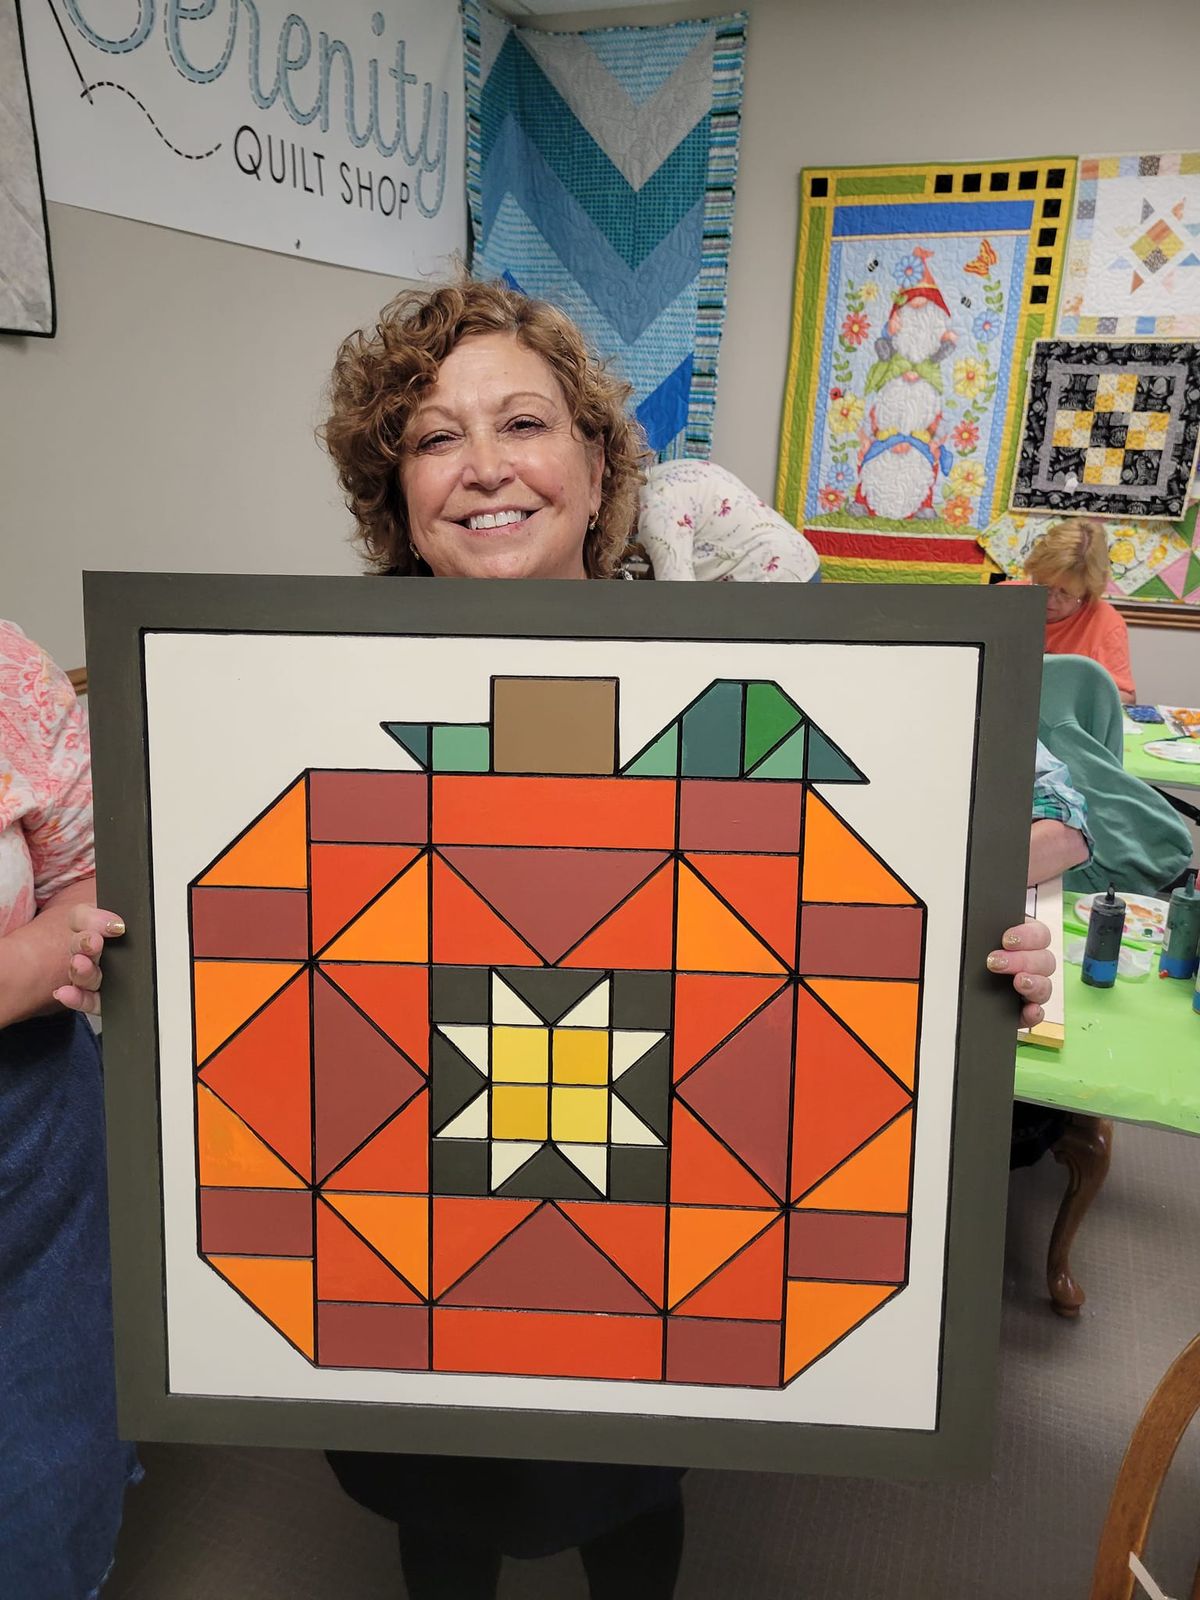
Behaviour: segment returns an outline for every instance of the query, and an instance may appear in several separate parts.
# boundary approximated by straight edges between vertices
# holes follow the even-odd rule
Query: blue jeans
[[[117,1439],[100,1058],[96,1040],[82,1017],[62,1013],[0,1030],[0,1587],[7,1600],[87,1600],[96,1594],[112,1562],[126,1483],[139,1473],[133,1448]]]

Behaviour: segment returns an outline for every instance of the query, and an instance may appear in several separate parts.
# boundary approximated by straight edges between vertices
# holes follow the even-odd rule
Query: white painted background
[[[945,1211],[968,805],[973,754],[978,654],[974,647],[871,646],[317,638],[151,634],[146,645],[164,1153],[170,1387],[175,1392],[548,1408],[864,1424],[926,1430],[934,1425],[945,1234]],[[828,787],[827,798],[929,905],[910,1285],[810,1372],[779,1392],[641,1384],[315,1370],[197,1257],[186,884],[307,765],[406,768],[404,752],[377,727],[380,720],[488,720],[488,674],[563,672],[621,677],[621,749],[626,760],[715,677],[774,678],[869,776],[869,785]],[[940,714],[927,722],[922,708],[936,697]],[[919,731],[924,755],[918,767],[910,759]]]

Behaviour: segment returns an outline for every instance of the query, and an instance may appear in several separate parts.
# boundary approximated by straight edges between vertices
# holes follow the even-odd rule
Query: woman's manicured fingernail
[[[1015,948],[1019,946],[1020,942],[1020,934],[1016,931],[1011,931],[1003,937],[1002,943],[1008,948]]]
[[[989,969],[994,972],[1002,972],[1007,970],[1009,965],[1008,959],[1004,954],[998,953],[992,953],[987,959],[987,965]]]
[[[1027,992],[1034,987],[1035,980],[1030,974],[1023,974],[1016,979],[1016,986],[1022,991]]]
[[[119,936],[124,934],[126,930],[123,920],[114,918],[107,923],[105,931],[108,936]]]

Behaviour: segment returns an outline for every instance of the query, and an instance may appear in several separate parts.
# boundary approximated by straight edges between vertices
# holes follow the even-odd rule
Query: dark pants
[[[1015,1100],[1013,1111],[1010,1153],[1010,1170],[1033,1165],[1060,1139],[1066,1125],[1066,1113]]]
[[[673,1501],[646,1512],[580,1545],[580,1555],[588,1580],[590,1600],[671,1600],[677,1581],[682,1550],[684,1519],[682,1501],[677,1495]],[[401,1562],[411,1600],[495,1600],[503,1557],[497,1548],[473,1541],[466,1526],[455,1537],[442,1533],[400,1535]]]
[[[414,1600],[436,1600],[443,1595],[469,1600],[494,1594],[502,1555],[532,1559],[579,1547],[595,1600],[670,1600],[678,1569],[683,1523],[680,1483],[684,1469],[581,1463],[333,1452],[327,1457],[343,1488],[353,1499],[398,1525],[405,1576]]]
[[[63,1013],[0,1029],[0,1594],[23,1600],[80,1600],[95,1593],[112,1560],[126,1482],[137,1467],[132,1448],[119,1442],[116,1427],[100,1063],[97,1043],[82,1017]]]

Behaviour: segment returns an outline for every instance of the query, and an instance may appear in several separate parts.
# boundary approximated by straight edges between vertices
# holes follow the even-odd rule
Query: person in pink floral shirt
[[[90,757],[86,722],[67,677],[15,625],[0,620],[0,1028],[52,1008],[52,990],[61,979],[61,954],[70,906],[78,901],[94,901],[94,863],[92,837]]]
[[[100,1061],[97,1042],[87,1022],[54,1002],[73,909],[95,906],[90,759],[86,722],[67,677],[14,624],[0,620],[0,1592],[26,1600],[92,1600],[111,1565],[126,1483],[137,1470],[132,1449],[118,1440],[115,1411]],[[108,919],[109,932],[122,932],[118,919]]]

